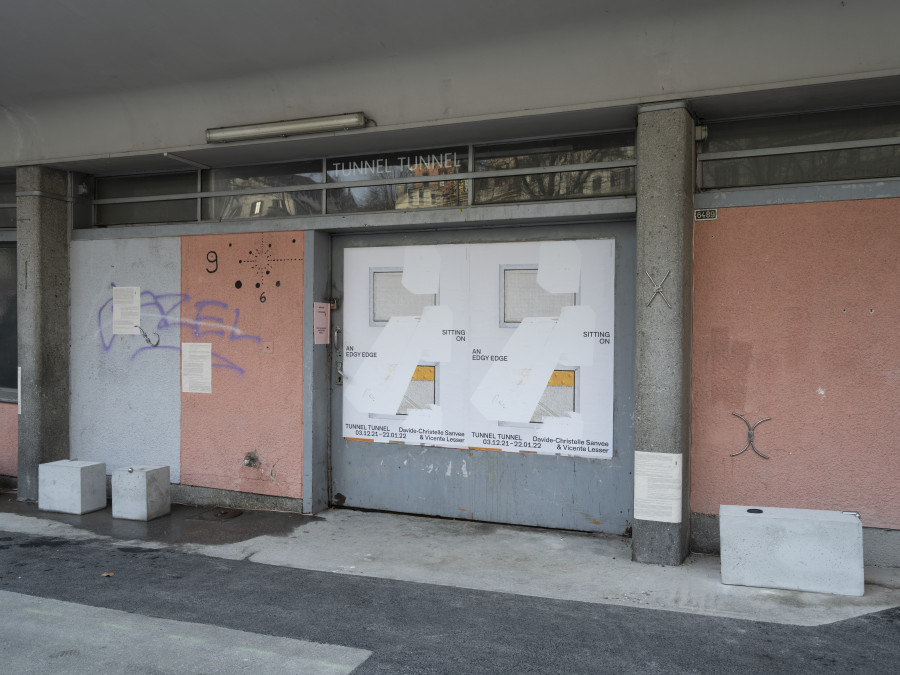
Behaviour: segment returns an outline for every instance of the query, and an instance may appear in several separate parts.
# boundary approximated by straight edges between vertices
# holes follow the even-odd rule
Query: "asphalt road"
[[[48,612],[39,649],[26,650],[11,636],[26,629],[22,612],[40,613],[39,608],[0,611],[0,653],[8,665],[20,658],[16,672],[180,672],[224,672],[211,661],[204,668],[183,655],[202,656],[200,638],[194,638],[197,649],[170,650],[171,660],[160,659],[160,645],[150,646],[129,637],[130,665],[119,670],[104,646],[88,641],[80,651],[70,645],[103,608],[132,613],[137,632],[161,631],[157,619],[190,622],[198,632],[216,627],[257,637],[283,638],[348,648],[363,661],[354,673],[892,673],[897,673],[900,662],[900,608],[814,628],[541,598],[287,568],[109,543],[105,540],[76,540],[0,532],[0,591],[82,604],[83,619],[78,619],[78,608]],[[263,660],[248,663],[249,672],[305,672],[284,662],[275,667]],[[66,615],[74,636],[52,624],[54,615]],[[217,638],[227,645],[236,633],[224,633]]]

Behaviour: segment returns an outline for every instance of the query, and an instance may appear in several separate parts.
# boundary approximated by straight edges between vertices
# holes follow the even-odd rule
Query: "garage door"
[[[632,502],[635,230],[630,222],[438,232],[340,236],[333,239],[332,285],[340,306],[332,315],[334,331],[331,468],[331,502],[354,507],[516,524],[619,533],[630,527]]]

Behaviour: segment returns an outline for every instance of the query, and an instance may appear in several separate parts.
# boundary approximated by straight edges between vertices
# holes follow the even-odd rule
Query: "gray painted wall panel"
[[[116,468],[133,464],[169,465],[171,482],[178,482],[180,465],[180,336],[178,303],[181,290],[181,247],[179,238],[159,238],[86,242],[72,242],[70,255],[72,292],[71,309],[71,403],[70,436],[72,458],[105,462],[109,474]],[[150,348],[140,335],[112,335],[112,283],[121,286],[140,286],[142,293],[141,325],[147,333],[158,332],[160,339],[159,347]],[[163,317],[156,306],[145,306],[155,298],[145,291],[154,293],[163,309]]]
[[[608,460],[478,451],[390,444],[348,442],[347,461],[335,461],[333,471],[335,496],[341,493],[347,506],[484,521],[621,534],[631,525],[631,454]]]
[[[616,239],[614,458],[609,460],[453,449],[393,444],[344,442],[341,432],[342,404],[340,387],[333,386],[332,500],[349,506],[459,518],[622,534],[631,524],[633,493],[634,319],[635,233],[633,225],[619,223],[449,232],[340,237],[335,240],[332,261],[335,296],[343,294],[343,247],[348,246],[374,246],[499,241],[525,241],[600,237]],[[341,323],[340,310],[332,314],[335,326]]]

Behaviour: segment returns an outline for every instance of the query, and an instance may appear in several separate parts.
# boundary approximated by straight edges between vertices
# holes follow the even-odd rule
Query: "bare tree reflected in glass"
[[[543,169],[543,172],[516,176],[495,176],[476,179],[474,203],[481,204],[528,201],[542,201],[632,194],[634,190],[634,167],[623,167],[566,171],[567,166],[634,159],[634,133],[625,133],[482,147],[476,148],[476,169],[487,174],[494,171]]]

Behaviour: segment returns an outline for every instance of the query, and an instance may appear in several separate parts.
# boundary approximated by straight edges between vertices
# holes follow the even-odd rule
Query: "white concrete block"
[[[106,476],[105,463],[74,460],[60,460],[39,465],[38,488],[38,505],[40,510],[77,514],[81,514],[105,508],[107,503]]]
[[[721,505],[720,511],[721,576],[723,584],[729,584],[860,596],[864,595],[864,573],[861,519],[854,513],[834,511]]]
[[[115,518],[147,521],[170,513],[170,466],[134,466],[117,469],[112,473],[112,516]]]

